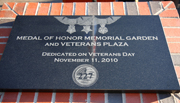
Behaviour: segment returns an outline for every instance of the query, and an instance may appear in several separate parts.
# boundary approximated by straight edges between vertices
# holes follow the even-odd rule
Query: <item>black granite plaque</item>
[[[179,86],[168,48],[159,17],[160,16],[17,16],[0,63],[0,90],[7,89],[28,89],[65,90],[83,90],[130,91],[179,91]]]

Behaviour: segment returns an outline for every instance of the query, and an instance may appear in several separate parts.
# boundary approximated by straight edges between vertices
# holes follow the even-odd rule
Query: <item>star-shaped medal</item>
[[[73,25],[69,25],[67,31],[67,32],[71,34],[75,32],[76,32],[75,26]]]
[[[85,25],[87,26],[83,26],[83,30],[80,31],[84,31],[87,35],[89,31],[93,31],[89,28],[91,27],[89,26]]]

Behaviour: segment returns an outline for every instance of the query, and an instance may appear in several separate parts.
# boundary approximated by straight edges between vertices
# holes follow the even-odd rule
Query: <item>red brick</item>
[[[158,103],[158,101],[156,93],[145,93],[141,94],[143,95],[143,103]]]
[[[34,92],[22,92],[21,97],[19,103],[28,103],[26,102],[30,103],[33,103],[34,102],[34,98],[35,94]]]
[[[3,99],[1,103],[16,103],[18,94],[18,92],[5,92]]]
[[[86,103],[87,99],[87,93],[73,93],[73,102],[71,103]]]
[[[149,7],[147,2],[138,2],[139,11],[140,15],[151,15],[150,12]]]
[[[4,3],[2,7],[2,10],[10,10],[8,6]]]
[[[0,28],[0,36],[9,36],[11,31],[11,28]]]
[[[166,38],[167,42],[180,42],[180,38],[179,38],[173,37],[175,38]]]
[[[6,44],[0,44],[0,53],[3,53],[5,48]]]
[[[162,3],[164,8],[172,9],[173,8],[176,9],[176,6],[175,5],[174,2],[171,1],[162,1]],[[171,4],[170,3],[171,3]],[[170,5],[169,4],[170,4]],[[168,6],[169,5],[169,6]]]
[[[75,15],[85,15],[85,10],[86,6],[85,3],[76,3]]]
[[[161,17],[179,17],[179,15],[176,9],[170,10],[172,9],[167,9],[158,15]]]
[[[162,1],[163,7],[164,8],[166,8],[168,4],[172,3],[170,2],[172,1]]]
[[[126,93],[126,103],[141,103],[140,98],[140,94],[138,93]]]
[[[104,98],[104,93],[91,93],[91,98],[90,103],[104,103],[105,101],[104,102],[105,98],[104,100],[105,96]]]
[[[0,38],[0,42],[7,42],[8,38]]]
[[[123,2],[113,2],[114,11],[114,15],[125,15],[125,14],[124,11],[125,13],[124,9]]]
[[[176,7],[173,1],[172,4],[171,3],[169,7],[168,5],[168,9],[172,9],[172,8],[176,9]]]
[[[10,18],[15,18],[16,16],[16,14],[10,10],[1,10],[0,13],[0,18],[7,18],[5,17]]]
[[[26,15],[35,15],[38,4],[39,3],[28,3],[27,8],[25,14]]]
[[[13,8],[15,4],[15,2],[9,2],[7,3],[10,8],[13,9]]]
[[[51,3],[41,3],[39,8],[38,15],[48,15],[50,4]]]
[[[168,26],[173,27],[180,27],[180,19],[172,18],[173,19],[169,18],[161,18],[162,26],[165,27],[170,27]]]
[[[168,36],[179,36],[180,38],[180,28],[164,28],[165,35]]]
[[[178,66],[174,66],[175,68],[176,74],[179,79],[180,77],[180,67]]]
[[[37,103],[41,103],[46,102],[47,103],[51,103],[52,96],[52,92],[39,92],[38,95]]]
[[[69,103],[70,93],[60,93],[56,92],[56,96],[55,103]]]
[[[111,15],[111,7],[109,2],[102,2],[101,5],[101,15]]]
[[[169,46],[170,53],[180,53],[180,43],[168,43],[168,48]]]
[[[14,9],[15,12],[20,15],[23,15],[24,9],[26,3],[17,3]]]
[[[62,4],[60,3],[52,3],[51,11],[50,15],[60,15],[61,13],[61,8]]]
[[[72,15],[73,7],[73,3],[64,3],[63,11],[62,15]]]

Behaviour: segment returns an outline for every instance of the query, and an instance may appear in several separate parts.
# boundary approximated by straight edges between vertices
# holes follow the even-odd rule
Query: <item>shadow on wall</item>
[[[177,9],[180,16],[180,7],[178,8]]]

